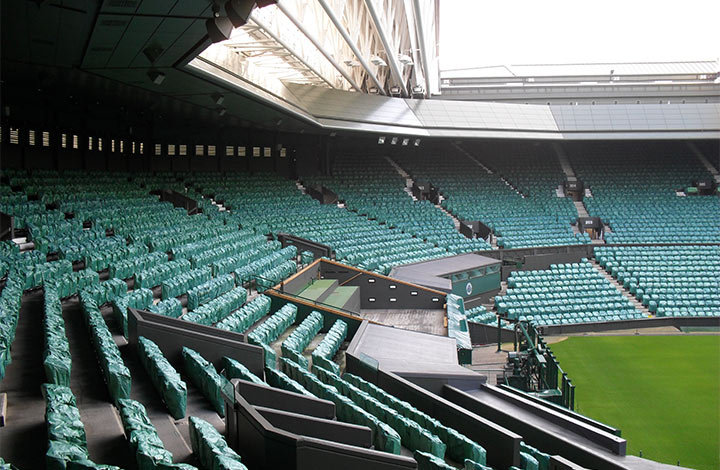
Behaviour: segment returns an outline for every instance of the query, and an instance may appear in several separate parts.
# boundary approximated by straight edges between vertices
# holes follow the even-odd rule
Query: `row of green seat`
[[[80,295],[82,299],[91,299],[99,306],[112,301],[116,298],[125,295],[128,290],[126,282],[120,279],[114,278],[95,284],[91,284],[80,291]],[[136,285],[136,288],[143,287]]]
[[[261,243],[266,241],[265,237],[258,235],[251,231],[245,230],[239,231],[226,229],[225,233],[221,233],[214,237],[210,237],[173,247],[169,250],[175,259],[181,258],[190,259],[210,250],[221,247],[233,245],[239,242],[238,248],[246,248],[256,243]]]
[[[170,298],[157,303],[148,307],[148,311],[161,315],[170,317],[175,318],[179,318],[183,313],[183,308],[182,304],[179,299],[175,298]]]
[[[230,291],[193,310],[182,316],[183,320],[204,325],[211,325],[220,321],[234,311],[240,308],[245,302],[247,298],[247,290],[242,287],[236,287]]]
[[[186,385],[177,372],[167,360],[157,345],[152,341],[140,335],[137,345],[138,353],[141,363],[148,374],[156,390],[160,395],[173,418],[180,419],[185,416],[187,397],[187,390]]]
[[[420,450],[444,459],[447,446],[439,437],[428,430],[415,421],[399,413],[391,407],[331,372],[316,366],[312,370],[322,382],[332,386],[342,394],[367,411],[381,421],[386,423],[397,432],[401,439],[401,444],[412,451]]]
[[[495,313],[490,311],[484,306],[480,305],[466,311],[466,317],[468,322],[483,324],[497,327],[498,317]],[[507,329],[511,329],[513,328],[512,324],[503,319],[500,318],[501,328]]]
[[[119,403],[119,411],[125,433],[131,448],[135,455],[138,470],[154,470],[159,469],[168,470],[172,469],[185,470],[197,470],[194,466],[187,464],[173,464],[173,454],[166,449],[149,417],[145,408],[140,402],[130,399],[122,399]]]
[[[388,406],[397,412],[438,436],[446,446],[449,457],[456,461],[461,462],[468,460],[484,465],[486,461],[486,452],[484,448],[454,429],[446,426],[434,418],[412,406],[407,402],[400,400],[379,387],[357,376],[347,373],[342,376],[345,383],[351,384]]]
[[[323,327],[323,315],[316,311],[312,311],[288,337],[282,342],[281,347],[282,356],[290,359],[304,367],[308,368],[308,360],[303,356],[303,352],[314,338],[320,331]]]
[[[293,304],[287,303],[247,335],[248,343],[263,347],[265,354],[265,365],[269,368],[276,368],[276,353],[270,346],[271,343],[279,338],[281,334],[295,322],[297,311],[297,307]]]
[[[45,288],[49,287],[56,291],[60,298],[65,298],[76,294],[91,285],[96,285],[100,283],[99,276],[97,272],[90,269],[82,269],[45,282]]]
[[[336,409],[336,417],[339,421],[366,426],[372,430],[374,449],[400,455],[401,451],[401,439],[399,434],[390,426],[365,410],[343,395],[334,387],[324,383],[306,369],[302,368],[297,363],[281,357],[280,362],[282,371],[291,378],[295,380],[316,397],[334,402]]]
[[[90,298],[86,298],[81,293],[81,305],[85,320],[90,336],[91,343],[93,344],[108,391],[113,403],[117,403],[121,398],[130,398],[131,384],[131,377],[130,372],[124,363],[119,350],[104,320],[96,302]]]
[[[271,301],[269,297],[261,294],[248,303],[226,317],[216,324],[215,327],[229,331],[241,333],[245,331],[262,318],[269,313],[271,305]]]
[[[234,450],[229,447],[221,434],[209,423],[197,417],[193,416],[189,418],[190,430],[190,439],[193,452],[198,458],[203,468],[207,470],[248,470],[241,462],[241,458]]]
[[[287,376],[287,375],[279,370],[272,368],[265,368],[265,375],[267,384],[273,387],[285,390],[307,396],[311,396],[314,397],[314,395],[304,388],[301,384]]]
[[[215,410],[221,417],[225,417],[225,406],[223,396],[223,389],[231,387],[226,378],[217,373],[214,366],[206,360],[197,352],[187,347],[183,347],[182,354],[185,373],[195,385],[209,401]]]
[[[261,385],[266,385],[265,381],[250,371],[246,366],[232,358],[225,356],[222,360],[222,373],[228,380],[235,379],[240,379],[252,382]]]
[[[214,262],[210,265],[214,276],[219,276],[223,274],[231,273],[241,267],[252,263],[260,259],[278,249],[280,244],[276,241],[272,241],[247,250],[232,256],[225,257],[219,260]],[[262,236],[263,240],[266,237]]]
[[[598,263],[615,278],[652,312],[660,316],[684,317],[689,316],[720,316],[720,246],[649,246],[647,247],[596,247],[595,252]]]
[[[51,287],[46,286],[44,290],[44,315],[43,324],[45,343],[43,359],[43,365],[47,383],[66,386],[70,386],[71,368],[72,363],[69,344],[66,334],[65,323],[62,313],[62,306],[60,298],[56,290]]]
[[[212,277],[212,270],[208,267],[202,267],[186,272],[180,274],[172,278],[167,279],[161,282],[161,299],[165,300],[169,298],[181,296],[190,290],[209,281]]]
[[[109,276],[113,278],[128,279],[134,277],[135,273],[147,270],[168,261],[168,257],[166,253],[160,252],[154,252],[152,253],[143,253],[137,256],[114,261],[108,266]]]
[[[97,271],[101,271],[109,268],[111,264],[124,260],[138,257],[148,252],[147,246],[140,244],[134,244],[126,245],[124,240],[119,240],[113,249],[88,253],[85,257],[85,267]]]
[[[712,176],[696,157],[689,153],[685,155],[679,154],[676,148],[659,149],[652,155],[638,154],[634,151],[603,153],[601,158],[573,158],[571,162],[578,176],[593,195],[583,198],[589,214],[601,218],[612,230],[605,235],[606,243],[720,243],[720,199],[714,196],[688,196],[678,196],[678,190],[682,191],[694,181],[709,180]]]
[[[26,265],[22,271],[17,274],[23,276],[25,290],[42,286],[45,282],[52,281],[73,272],[72,263],[66,259],[53,262],[45,262],[34,264]]]
[[[313,364],[323,368],[328,369],[337,374],[340,374],[340,366],[332,360],[346,338],[348,333],[348,327],[345,321],[338,319],[329,330],[323,339],[311,353],[312,361]]]
[[[18,321],[23,292],[23,285],[17,273],[11,272],[8,276],[5,286],[0,294],[0,380],[4,378],[6,366],[11,362],[11,346],[14,339]]]
[[[45,417],[48,441],[48,448],[46,454],[46,469],[55,470],[65,469],[68,461],[74,460],[79,461],[89,461],[86,433],[74,395],[68,386],[53,384],[43,384],[42,391],[45,401]]]
[[[138,288],[127,293],[127,294],[119,296],[112,300],[112,309],[117,323],[120,327],[124,337],[128,338],[128,308],[146,310],[153,302],[153,293],[150,289],[144,288]]]
[[[580,263],[572,263],[553,265],[548,270],[530,271],[515,271],[508,280],[508,290],[505,296],[495,296],[495,305],[499,313],[511,319],[529,320],[541,324],[568,324],[586,322],[613,321],[642,318],[645,316],[589,262],[584,258]]]
[[[227,274],[209,280],[199,285],[188,290],[187,295],[187,306],[188,310],[193,310],[206,303],[233,289],[235,282],[232,275]]]
[[[261,293],[269,289],[278,284],[283,280],[296,273],[297,269],[297,263],[293,260],[288,260],[278,266],[273,267],[255,274],[254,278],[257,291]]]
[[[297,255],[297,249],[293,244],[278,251],[273,252],[247,265],[240,267],[234,271],[235,281],[238,286],[248,283],[254,280],[263,273],[281,265],[289,260],[295,259]]]
[[[143,288],[141,287],[151,288],[158,286],[165,280],[178,275],[191,269],[191,264],[188,260],[180,259],[163,263],[135,273],[135,288]]]

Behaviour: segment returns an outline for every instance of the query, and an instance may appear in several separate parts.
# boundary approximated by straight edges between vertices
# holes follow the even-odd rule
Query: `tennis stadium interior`
[[[0,118],[0,469],[321,469],[496,469],[664,469],[672,466],[630,454],[621,430],[587,417],[574,409],[575,385],[554,356],[545,336],[649,328],[718,328],[720,324],[720,68],[718,61],[690,62],[504,66],[441,71],[438,58],[438,0],[217,0],[3,0],[1,16],[2,54]]]

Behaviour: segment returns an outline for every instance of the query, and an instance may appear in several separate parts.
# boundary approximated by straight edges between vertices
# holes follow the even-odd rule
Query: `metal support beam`
[[[421,56],[423,75],[425,79],[425,95],[428,99],[430,95],[429,79],[430,65],[428,58],[425,40],[425,36],[424,27],[422,23],[422,18],[419,0],[413,0],[413,11],[415,19],[415,24]]]
[[[312,33],[307,30],[304,26],[284,5],[283,1],[278,1],[276,5],[295,26],[309,39],[318,50],[333,66],[352,86],[357,92],[362,92],[361,88],[355,81],[337,62]]]
[[[262,29],[264,33],[268,35],[302,63],[317,76],[330,86],[331,88],[336,89],[337,87],[329,81],[317,70],[305,61],[303,57],[292,49],[288,44],[283,41],[268,27],[252,13],[250,19],[258,25]]]
[[[375,26],[386,53],[392,74],[399,86],[401,87],[404,97],[408,97],[409,95],[406,85],[402,77],[402,73],[398,64],[397,55],[397,51],[392,48],[381,20],[374,5],[374,0],[365,0],[365,3]]]
[[[355,56],[361,64],[367,74],[372,80],[381,94],[386,94],[384,88],[376,76],[372,71],[369,64],[340,21],[326,0],[318,0],[318,1],[328,16],[350,48]]]

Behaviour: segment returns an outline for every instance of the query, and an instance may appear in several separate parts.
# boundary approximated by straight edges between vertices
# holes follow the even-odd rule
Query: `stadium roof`
[[[502,65],[443,70],[440,75],[444,78],[480,77],[560,77],[605,75],[632,76],[658,75],[662,76],[681,75],[706,75],[712,82],[720,72],[720,62],[714,61],[653,62],[632,62],[564,64],[536,64]]]

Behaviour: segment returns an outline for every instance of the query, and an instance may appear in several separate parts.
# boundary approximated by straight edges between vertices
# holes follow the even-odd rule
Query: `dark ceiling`
[[[213,2],[206,0],[107,0],[100,2],[88,0],[62,0],[46,1],[3,0],[0,4],[1,50],[2,59],[0,101],[16,111],[25,104],[40,104],[44,107],[81,110],[88,114],[121,112],[137,121],[172,122],[187,120],[204,126],[241,127],[278,130],[278,122],[282,120],[282,130],[288,132],[308,131],[320,134],[320,129],[242,94],[215,84],[185,71],[183,66],[209,44],[205,23],[212,15]],[[166,75],[164,81],[158,86],[147,75],[152,70]],[[226,114],[221,116],[213,95],[223,95]]]

